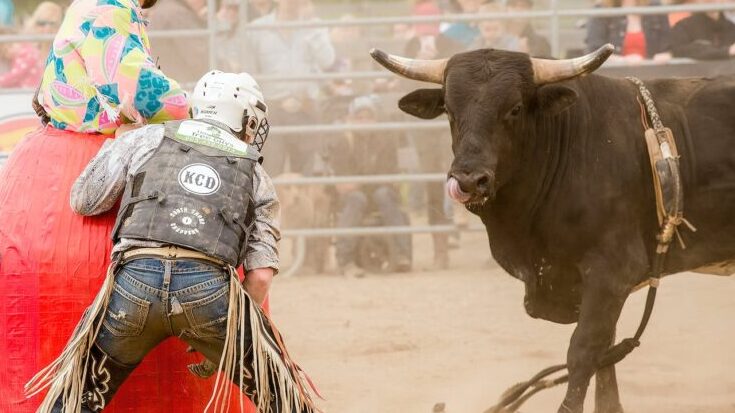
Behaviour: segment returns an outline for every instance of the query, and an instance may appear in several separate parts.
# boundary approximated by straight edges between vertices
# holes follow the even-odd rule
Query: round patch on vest
[[[209,195],[217,192],[221,185],[221,180],[217,171],[208,165],[198,163],[188,165],[181,169],[178,175],[178,179],[180,186],[190,193],[201,195]]]
[[[200,228],[204,226],[206,222],[202,214],[197,210],[185,207],[175,208],[169,215],[171,219],[171,221],[169,225],[172,230],[181,235],[191,236],[200,234]]]

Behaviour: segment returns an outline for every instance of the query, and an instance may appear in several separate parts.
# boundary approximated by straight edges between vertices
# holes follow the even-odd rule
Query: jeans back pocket
[[[194,335],[199,338],[206,338],[217,337],[224,338],[226,334],[227,319],[229,304],[229,284],[225,285],[212,294],[200,299],[188,302],[182,302],[183,309]]]
[[[128,337],[139,336],[142,332],[146,322],[151,303],[145,299],[139,298],[127,291],[117,283],[115,283],[104,319],[103,324],[114,336],[123,337]]]

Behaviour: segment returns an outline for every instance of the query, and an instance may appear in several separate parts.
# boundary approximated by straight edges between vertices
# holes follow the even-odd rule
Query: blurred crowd
[[[409,120],[394,110],[396,99],[412,85],[391,76],[383,78],[351,78],[347,73],[377,70],[365,52],[376,45],[411,58],[434,59],[477,48],[500,48],[550,58],[552,51],[546,28],[538,29],[533,19],[523,17],[447,23],[398,24],[391,26],[349,26],[349,22],[357,16],[368,15],[366,3],[356,4],[351,12],[328,16],[345,24],[328,28],[318,26],[321,16],[312,0],[216,0],[217,10],[212,11],[219,31],[214,41],[216,67],[226,71],[249,71],[263,84],[274,131],[264,150],[266,170],[273,176],[391,175],[405,173],[437,173],[447,171],[451,157],[449,135],[435,130],[384,130],[370,126],[378,123]],[[326,185],[322,188],[305,187],[284,188],[283,211],[285,229],[301,228],[464,224],[466,218],[445,198],[443,183],[408,183]],[[560,57],[570,57],[612,42],[616,49],[612,59],[622,64],[664,63],[674,58],[727,59],[735,55],[735,13],[710,12],[590,18],[575,27],[586,46],[559,51]],[[413,265],[412,237],[406,234],[376,238],[338,237],[333,241],[335,268],[344,275],[359,276],[368,271],[410,271]],[[151,39],[152,51],[165,73],[185,84],[193,82],[210,68],[210,37],[182,34]],[[0,88],[36,88],[52,41],[0,42]],[[64,9],[71,1],[45,1],[30,9],[21,10],[13,0],[0,0],[0,34],[45,35],[56,33],[61,23]],[[448,14],[496,14],[524,12],[549,7],[545,0],[496,0],[417,0],[399,9],[413,16],[427,17]],[[210,13],[207,0],[161,0],[147,15],[149,32],[172,30],[206,29]],[[457,233],[445,232],[432,234],[434,269],[450,267],[450,249],[459,242]],[[318,271],[323,271],[325,246],[324,241],[314,240],[306,244],[307,265]],[[657,0],[602,0],[594,7],[609,8],[660,5]],[[309,133],[299,125],[346,125],[341,129]],[[672,3],[713,3],[719,0],[685,0]],[[305,23],[295,28],[272,26]]]

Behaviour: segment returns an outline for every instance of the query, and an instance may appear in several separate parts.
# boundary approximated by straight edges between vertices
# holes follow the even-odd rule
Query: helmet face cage
[[[259,152],[261,152],[266,141],[268,136],[270,127],[268,122],[265,117],[260,123],[254,136],[253,144]]]

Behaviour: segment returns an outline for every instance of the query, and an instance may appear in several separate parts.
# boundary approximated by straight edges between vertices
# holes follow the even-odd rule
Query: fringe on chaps
[[[204,411],[229,412],[232,387],[231,379],[238,378],[240,398],[240,412],[244,407],[244,380],[246,371],[252,371],[255,384],[254,402],[259,413],[320,413],[313,400],[313,395],[321,397],[310,379],[289,356],[280,334],[271,320],[249,296],[240,282],[235,267],[228,267],[230,288],[227,330],[223,351],[218,366],[219,372],[209,401]],[[105,280],[93,303],[87,308],[59,357],[35,375],[25,386],[26,397],[30,398],[48,389],[38,413],[50,413],[57,399],[62,398],[64,406],[61,413],[80,413],[87,379],[89,353],[100,330],[113,288],[117,263],[113,261],[108,268]],[[247,343],[248,339],[252,342],[253,366],[245,366]],[[245,323],[250,324],[251,337],[245,337]]]

